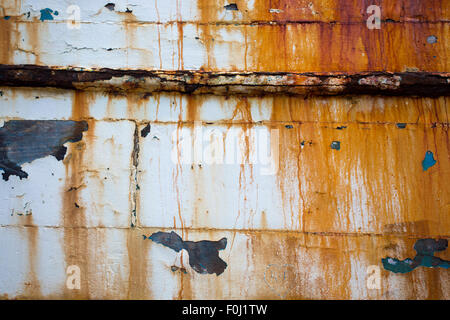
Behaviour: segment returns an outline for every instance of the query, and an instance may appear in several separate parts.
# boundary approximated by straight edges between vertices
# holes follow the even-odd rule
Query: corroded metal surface
[[[344,72],[383,71],[394,72],[417,71],[440,72],[449,70],[448,50],[450,6],[446,0],[423,1],[415,0],[367,2],[363,0],[319,1],[271,1],[267,0],[247,1],[236,1],[238,10],[225,10],[226,1],[194,0],[173,0],[167,1],[153,0],[117,1],[114,11],[105,7],[103,2],[83,0],[77,3],[80,8],[79,30],[68,28],[67,21],[71,19],[66,10],[72,2],[68,1],[55,1],[7,0],[3,7],[8,20],[0,19],[0,64],[33,64],[46,66],[96,68],[166,70],[246,71],[251,72]],[[378,4],[382,6],[381,28],[373,30],[367,29],[366,22],[369,16],[365,11],[370,4]],[[270,8],[284,11],[270,13]],[[428,42],[428,37],[435,37],[436,41]],[[48,8],[53,13],[40,11]]]
[[[169,94],[117,96],[113,94],[50,89],[1,88],[1,119],[66,120],[87,121],[88,128],[80,142],[67,143],[67,154],[62,162],[51,156],[21,166],[30,176],[21,180],[16,175],[0,183],[0,193],[6,206],[1,209],[1,240],[9,244],[1,249],[6,259],[1,261],[3,294],[8,298],[45,297],[72,298],[314,298],[372,298],[385,299],[408,298],[431,298],[448,299],[448,270],[440,268],[419,268],[407,274],[396,274],[383,269],[381,259],[415,257],[414,242],[424,238],[448,238],[450,193],[446,185],[450,172],[448,129],[448,98],[379,97],[365,96],[343,97],[226,97],[202,95],[193,96]],[[189,256],[185,250],[178,252],[144,238],[160,231],[175,232],[187,241],[227,239],[227,245],[218,255],[228,266],[221,275],[197,273],[189,264]],[[238,143],[223,145],[225,156],[233,150],[237,162],[212,164],[205,158],[186,160],[179,144],[198,133],[201,128],[206,136],[205,149],[212,130],[225,141],[235,134]],[[279,161],[276,171],[264,174],[265,163],[251,162],[253,145],[245,134],[278,128]],[[65,268],[69,265],[81,266],[81,290],[67,290]],[[368,289],[366,268],[378,264],[382,269],[382,287],[378,290]],[[269,274],[287,271],[291,281],[276,283]],[[428,150],[437,162],[425,171],[421,165]],[[441,251],[436,256],[449,261],[449,251]],[[340,141],[340,150],[330,148],[333,141]]]
[[[74,70],[63,70],[37,66],[0,66],[0,85],[27,87],[50,87],[70,89],[99,90],[124,94],[128,92],[142,92],[146,93],[161,92],[177,92],[193,94],[238,95],[252,96],[267,94],[309,95],[379,94],[390,95],[404,95],[437,96],[450,95],[450,75],[446,73],[413,72],[399,73],[391,73],[379,72],[352,74],[338,73],[307,73],[303,74],[289,73],[222,73],[183,71],[174,71],[114,70],[106,69],[86,71]]]
[[[7,299],[50,298],[83,299],[450,299],[449,259],[450,218],[449,65],[448,61],[450,2],[443,0],[373,1],[358,0],[268,1],[145,0],[106,2],[79,0],[80,20],[71,23],[70,1],[4,0],[0,5],[0,142],[0,254],[0,297]],[[381,6],[381,29],[367,28],[367,7],[373,4]],[[370,286],[371,270],[379,270],[379,286]],[[70,270],[79,270],[79,285],[73,286]]]

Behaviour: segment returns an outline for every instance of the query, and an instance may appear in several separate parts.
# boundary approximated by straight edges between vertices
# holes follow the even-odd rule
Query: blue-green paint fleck
[[[340,150],[340,142],[338,141],[333,141],[331,144],[331,148],[336,150]]]
[[[450,266],[450,261],[444,260],[434,256],[435,252],[447,250],[448,244],[448,240],[444,239],[435,240],[433,239],[420,239],[415,243],[414,248],[417,253],[413,260],[409,258],[403,260],[399,260],[395,258],[387,257],[382,260],[383,267],[387,270],[396,273],[407,273],[412,271],[416,268],[420,266],[432,268],[436,268],[438,267],[448,269]]]
[[[12,17],[9,16],[4,16],[4,20],[8,20]]]
[[[41,15],[40,17],[40,21],[50,20],[54,20],[52,13],[54,13],[52,9],[46,8],[41,10],[40,11]],[[56,12],[55,13],[57,16]]]
[[[427,151],[425,155],[425,157],[423,161],[422,162],[423,171],[429,170],[428,169],[436,164],[436,161],[433,156],[433,152],[429,151]]]

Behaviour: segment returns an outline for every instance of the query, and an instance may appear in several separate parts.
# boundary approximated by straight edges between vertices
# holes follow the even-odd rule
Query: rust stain
[[[184,70],[184,63],[183,58],[184,52],[183,48],[184,40],[184,26],[182,22],[180,7],[180,0],[176,0],[177,23],[176,21],[178,35],[178,39],[177,43],[178,49],[178,64],[177,69],[180,70]]]
[[[88,131],[83,134],[83,139],[79,142],[68,147],[70,151],[67,156],[69,159],[65,163],[65,173],[66,179],[62,196],[63,202],[62,210],[64,230],[64,250],[66,266],[75,265],[79,266],[82,274],[80,290],[69,290],[64,286],[64,294],[67,298],[76,299],[89,299],[90,295],[89,278],[88,280],[89,270],[90,253],[89,234],[89,229],[87,228],[86,209],[80,201],[80,192],[84,183],[85,165],[84,158],[87,146],[91,146],[95,135],[95,121],[88,121]],[[88,119],[89,115],[89,94],[81,91],[75,91],[73,100],[72,111],[72,120]]]
[[[215,32],[215,28],[208,23],[210,21],[215,21],[217,18],[217,10],[215,7],[216,3],[208,0],[199,0],[197,3],[197,7],[200,14],[199,20],[197,25],[197,29],[200,29],[199,38],[203,45],[204,45],[206,57],[206,65],[201,66],[200,70],[210,70],[216,68],[216,62],[214,52],[215,41],[217,41],[217,33]]]
[[[128,7],[126,12],[123,12],[115,11],[116,15],[117,14],[121,17],[122,21],[122,24],[125,30],[126,38],[126,65],[127,67],[130,63],[129,58],[129,53],[130,49],[135,49],[136,47],[135,42],[136,44],[136,23],[138,23],[138,21],[135,15],[130,10],[129,12]]]
[[[333,98],[280,96],[271,97],[271,116],[267,125],[280,131],[278,186],[282,198],[284,230],[268,232],[267,212],[261,212],[261,231],[245,230],[248,271],[255,273],[247,276],[257,278],[254,298],[289,299],[323,298],[352,299],[354,261],[376,261],[384,252],[397,256],[408,257],[416,237],[446,235],[450,229],[447,217],[450,200],[450,194],[445,182],[450,178],[450,145],[448,137],[448,98],[346,96]],[[449,12],[448,1],[431,0],[427,3],[418,0],[393,2],[360,0],[322,1],[267,0],[259,2],[251,13],[244,1],[235,1],[247,25],[237,24],[245,39],[244,69],[253,72],[335,72],[390,71],[400,72],[414,70],[436,72],[449,69],[446,54],[449,45],[442,40],[432,45],[426,41],[429,34],[445,40],[449,32],[448,23],[429,21],[443,17]],[[89,128],[81,141],[71,146],[65,160],[66,178],[63,195],[64,248],[66,265],[77,264],[86,276],[92,268],[94,246],[104,241],[90,242],[86,214],[80,192],[95,136],[95,121],[91,119],[89,108],[91,94],[81,91],[75,91],[71,120],[88,120]],[[127,295],[128,299],[146,299],[154,296],[146,281],[155,276],[150,273],[147,255],[149,242],[141,240],[141,224],[137,218],[135,228],[127,228],[127,245],[129,269]],[[244,132],[243,144],[245,163],[240,166],[237,225],[242,213],[248,209],[247,192],[253,185],[253,168],[250,162],[251,144],[249,133],[255,126],[249,99],[245,96],[238,98],[231,117],[225,121],[228,132],[234,125]],[[224,27],[216,22],[225,2],[201,0],[197,2],[200,15],[197,28],[207,56],[201,71],[217,71],[214,49]],[[405,276],[409,285],[403,288],[385,287],[376,297],[393,298],[397,290],[403,290],[412,298],[426,294],[427,300],[445,297],[445,270],[425,269]],[[206,186],[201,168],[195,168],[196,181],[189,195],[195,199],[193,226],[186,225],[182,213],[185,194],[180,190],[182,172],[181,159],[178,151],[178,163],[173,178],[178,210],[173,217],[173,228],[180,222],[182,239],[188,239],[190,230],[203,220],[202,199]],[[177,138],[179,143],[181,130],[202,119],[202,108],[209,96],[201,96],[174,94],[175,110],[179,111]],[[41,297],[40,286],[36,275],[38,230],[29,215],[25,223],[28,244],[30,269],[26,297]],[[296,281],[280,284],[283,288],[266,287],[263,276],[267,264],[294,265]],[[361,9],[372,4],[381,4],[385,15],[401,22],[385,21],[381,30],[367,30]],[[195,274],[177,272],[179,286],[176,299],[196,298]],[[134,119],[148,104],[148,96],[131,94],[126,96],[127,118]],[[177,0],[178,62],[173,64],[184,70],[183,52],[184,24],[180,16],[180,4]],[[138,22],[131,13],[120,13],[128,36],[127,49],[133,49],[135,27]],[[64,292],[65,297],[79,299],[93,297],[87,276],[83,279],[81,292]],[[421,168],[420,162],[426,150],[432,150],[439,162],[425,173]],[[11,23],[0,19],[0,43],[11,44]],[[29,23],[26,27],[33,52],[40,52],[38,35]],[[0,63],[11,64],[12,54],[9,45],[5,45],[0,54]],[[385,79],[373,74],[363,79],[365,85],[377,85]],[[112,95],[108,95],[107,119],[113,118]],[[160,26],[158,22],[159,65],[162,69]],[[330,148],[331,141],[340,141],[341,148],[338,153]],[[222,289],[218,282],[215,291],[216,296],[226,295]],[[124,89],[136,89],[138,84],[131,82],[124,85]],[[160,94],[156,94],[156,117],[159,111]],[[232,230],[231,248],[239,231]],[[214,74],[207,74],[204,79],[208,83],[214,79]],[[320,274],[308,267],[320,266]],[[369,217],[369,221],[351,221],[355,219]],[[131,158],[131,165],[137,167],[137,159]],[[248,223],[250,229],[254,217],[250,216]],[[182,255],[180,271],[185,270]],[[213,239],[218,233],[207,231]],[[246,293],[253,288],[238,288]],[[275,21],[280,23],[268,24],[260,21]],[[396,124],[405,123],[401,131]],[[291,23],[300,19],[306,23]],[[339,84],[340,78],[331,79]],[[384,279],[394,276],[383,274]],[[135,147],[140,141],[138,133]]]
[[[40,23],[37,18],[32,18],[34,19],[30,22],[25,23],[26,32],[28,39],[28,43],[31,49],[28,53],[32,54],[34,57],[33,63],[37,65],[41,65],[43,64],[40,59],[41,47],[41,43],[42,41],[40,36],[41,32],[46,35],[47,31],[47,25]],[[42,32],[41,30],[42,27]]]
[[[159,66],[160,70],[164,69],[163,68],[162,63],[162,56],[161,52],[162,48],[161,45],[161,41],[160,22],[160,16],[158,8],[158,2],[159,1],[155,0],[155,10],[157,17],[157,23],[158,43],[158,48]]]
[[[192,275],[189,273],[180,272],[178,273],[179,281],[180,285],[177,299],[180,300],[191,300],[195,298],[194,296],[194,292],[192,290],[192,285],[191,283],[192,279]],[[183,257],[182,255],[181,262],[182,267],[183,265]]]
[[[39,257],[38,242],[38,227],[34,225],[32,215],[28,215],[24,217],[24,230],[26,234],[28,246],[28,263],[29,269],[27,279],[24,285],[24,295],[29,299],[38,298],[42,297],[41,288],[40,282],[38,278],[38,273],[37,266]]]
[[[128,289],[128,293],[127,298],[135,300],[138,299],[152,299],[152,295],[151,288],[148,288],[147,283],[148,278],[152,277],[149,267],[150,262],[147,257],[148,256],[150,241],[142,241],[142,230],[139,228],[127,228],[127,249],[129,266]]]
[[[0,18],[0,63],[4,64],[8,64],[12,63],[13,49],[14,47],[11,41],[12,40],[13,24],[12,20],[5,20],[2,18]]]

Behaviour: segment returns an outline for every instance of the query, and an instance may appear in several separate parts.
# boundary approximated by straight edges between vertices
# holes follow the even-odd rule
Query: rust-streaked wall
[[[403,71],[448,71],[449,32],[450,6],[447,0],[422,1],[418,0],[386,1],[348,0],[293,1],[287,0],[271,1],[267,0],[235,1],[239,10],[225,10],[226,1],[194,0],[153,0],[117,1],[113,12],[103,6],[107,3],[86,0],[76,1],[80,9],[80,29],[68,29],[67,22],[71,17],[65,10],[73,3],[69,1],[59,1],[3,0],[4,14],[10,16],[9,20],[1,19],[0,47],[0,64],[32,64],[65,67],[138,69],[228,71],[312,72]],[[371,4],[380,5],[382,9],[382,29],[369,30],[365,24],[369,16],[365,11]],[[58,15],[50,14],[53,20],[39,20],[47,18],[39,11],[47,9],[58,11]],[[428,36],[436,36],[437,42],[427,43]],[[270,13],[270,8],[283,11]]]
[[[0,32],[0,65],[0,92],[0,165],[4,174],[0,180],[0,289],[1,298],[126,299],[449,299],[449,269],[420,267],[404,274],[385,270],[381,259],[388,257],[402,259],[415,258],[414,244],[422,238],[448,239],[450,232],[450,166],[448,68],[449,1],[235,1],[239,10],[225,10],[226,1],[117,1],[113,11],[99,1],[79,1],[81,12],[80,30],[66,27],[68,1],[7,1],[1,3]],[[185,241],[228,239],[225,248],[216,252],[227,265],[220,275],[196,272],[187,249],[178,251],[147,237],[160,231],[177,233]],[[382,6],[382,29],[368,30],[366,8],[373,3]],[[68,265],[81,267],[81,289],[71,290],[66,286]],[[381,269],[381,288],[369,289],[367,267],[375,265]],[[223,73],[245,89],[222,90]],[[112,67],[107,78],[89,78],[89,71]],[[364,82],[343,82],[339,75],[364,74]],[[148,80],[139,71],[118,77],[120,70],[156,71]],[[440,79],[424,90],[413,90],[429,77]],[[85,71],[65,80],[56,70]],[[153,84],[166,75],[179,85]],[[449,249],[435,253],[436,257],[450,261]],[[354,89],[373,81],[376,91]],[[39,66],[51,67],[44,79],[39,78]],[[215,260],[211,252],[199,256],[207,262]],[[20,64],[33,64],[26,69],[6,70]],[[294,84],[313,89],[286,90]],[[424,166],[430,151],[435,162]],[[274,162],[264,162],[267,152]],[[438,42],[428,41],[428,36],[435,36]],[[319,77],[332,74],[326,81]]]

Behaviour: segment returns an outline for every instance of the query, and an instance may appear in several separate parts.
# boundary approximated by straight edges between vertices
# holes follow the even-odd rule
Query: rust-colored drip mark
[[[41,287],[37,274],[37,266],[39,257],[38,244],[38,227],[34,225],[32,215],[28,215],[23,218],[25,219],[24,230],[26,233],[28,245],[28,266],[29,266],[27,279],[25,283],[24,292],[24,296],[28,299],[42,298]]]
[[[239,125],[242,129],[243,139],[244,137],[243,145],[238,145],[238,149],[241,150],[244,148],[244,158],[233,160],[240,164],[239,181],[239,197],[238,201],[239,205],[238,213],[235,222],[234,229],[237,229],[237,224],[241,215],[241,209],[246,211],[247,199],[247,178],[245,172],[246,164],[250,169],[250,184],[254,181],[253,172],[253,165],[250,160],[250,155],[251,141],[250,143],[251,130],[254,126],[251,111],[251,107],[246,97],[241,97],[238,101],[232,115],[230,124],[228,126],[228,130],[231,128],[233,120],[240,120],[244,122],[243,124]],[[230,247],[230,251],[233,246],[235,238],[235,233],[233,236]],[[242,156],[241,151],[237,155]],[[241,206],[241,201],[243,202]]]
[[[196,142],[203,138],[202,136],[198,136],[198,127],[203,125],[200,119],[199,108],[203,105],[204,97],[200,96],[186,95],[186,122],[193,124],[192,129],[192,146],[194,163],[193,167],[196,171],[200,168],[201,163],[197,163],[196,151]],[[194,200],[192,227],[198,227],[198,215],[201,214],[199,211],[200,204],[202,200],[202,195],[204,192],[203,179],[204,175],[202,170],[196,172],[195,177],[194,187],[190,188],[191,196]]]
[[[198,9],[200,16],[198,27],[201,28],[201,32],[200,37],[201,41],[205,48],[206,54],[206,65],[204,65],[199,69],[206,70],[210,70],[216,67],[216,64],[214,52],[214,44],[216,35],[214,31],[214,27],[209,24],[210,21],[217,21],[217,12],[216,3],[209,0],[199,0],[197,3]]]
[[[256,26],[250,27],[252,32],[249,38],[255,40],[250,42],[251,47],[249,55],[252,58],[250,62],[252,67],[250,71],[267,71],[271,72],[275,71],[287,71],[288,60],[291,58],[290,50],[293,50],[286,44],[287,38],[286,29],[286,25],[279,25],[275,26],[269,25],[258,25]]]
[[[85,171],[84,157],[87,146],[91,146],[94,138],[95,121],[88,121],[88,131],[83,133],[83,138],[80,142],[68,145],[68,153],[63,161],[65,165],[65,173],[66,179],[63,192],[63,203],[62,207],[63,213],[64,239],[64,249],[66,268],[71,265],[77,265],[81,271],[81,288],[78,290],[69,290],[65,288],[65,294],[68,298],[83,299],[89,298],[89,283],[88,279],[89,271],[89,254],[88,231],[85,212],[86,209],[81,201],[79,193],[84,185],[84,169]],[[88,99],[85,92],[80,91],[76,91],[74,95],[72,109],[72,120],[88,119],[89,111]]]
[[[185,266],[184,265],[184,258],[185,254],[187,251],[185,250],[180,252],[180,261],[181,269],[179,273],[178,272],[179,282],[179,289],[177,299],[180,300],[192,300],[193,298],[191,284],[191,280],[192,276],[190,273],[186,273],[181,270],[186,270]],[[189,236],[188,235],[188,229],[186,229],[182,228],[182,233],[184,234],[182,237],[183,241],[188,240]],[[186,262],[189,263],[189,261]],[[194,269],[189,269],[192,270]]]
[[[161,21],[160,20],[160,16],[158,6],[158,0],[155,0],[155,10],[157,17],[157,24],[158,42],[158,51],[160,70],[164,69],[163,68],[162,63],[162,59],[161,50],[162,50],[161,46],[161,42],[160,25]]]
[[[92,93],[89,93],[85,91],[77,90],[73,92],[75,93],[74,94],[72,106],[72,113],[71,120],[85,120],[89,118],[89,101],[90,101],[92,97]]]
[[[151,291],[147,284],[147,279],[151,277],[148,266],[148,256],[150,241],[142,241],[142,229],[127,228],[127,249],[129,264],[128,291],[128,299],[152,299]]]
[[[303,233],[306,229],[305,226],[305,212],[304,208],[305,200],[303,192],[302,183],[302,178],[304,174],[302,170],[302,166],[301,155],[302,151],[301,144],[301,124],[295,128],[296,138],[296,142],[295,146],[297,149],[297,178],[299,198],[298,199],[298,207],[297,218],[299,227]],[[291,109],[291,104],[292,100],[289,98],[289,109]]]
[[[194,298],[193,295],[191,283],[192,274],[188,273],[185,274],[183,271],[179,272],[180,278],[180,287],[178,300],[191,300]],[[181,261],[182,267],[183,265]]]
[[[157,123],[158,121],[159,112],[160,106],[160,102],[161,94],[157,94],[153,97],[155,97],[156,103],[155,120]]]
[[[366,64],[367,66],[366,70],[379,70],[381,67],[381,70],[386,70],[390,61],[394,62],[394,59],[390,59],[385,56],[389,53],[384,49],[388,46],[394,46],[397,44],[391,43],[385,43],[386,39],[383,39],[383,34],[380,32],[369,32],[372,31],[379,31],[377,30],[366,30],[364,35],[360,36],[364,49],[364,53],[366,56],[367,60]],[[350,47],[352,45],[350,41],[346,41],[347,47],[342,49],[353,53],[349,55],[353,57],[357,56],[355,50]],[[342,26],[343,34],[352,34],[352,29],[355,28],[351,25]],[[346,64],[350,65],[352,61],[346,61]],[[386,26],[386,28],[391,28],[394,26]],[[387,39],[388,42],[391,39]]]
[[[184,70],[183,53],[183,36],[184,38],[183,29],[183,23],[181,22],[177,22],[178,36],[178,70]]]
[[[370,30],[359,24],[319,24],[311,26],[317,35],[317,39],[319,59],[313,63],[318,69],[325,72],[344,72],[352,72],[356,70],[379,70],[386,62],[388,60],[390,64],[398,60],[395,56],[391,59],[385,58],[384,46],[388,46],[380,30]]]
[[[34,56],[35,60],[33,61],[29,61],[29,63],[33,63],[37,65],[42,65],[42,63],[40,59],[40,50],[41,52],[40,43],[41,43],[40,36],[39,28],[45,28],[44,31],[46,30],[47,26],[47,24],[40,24],[38,19],[35,17],[32,22],[25,23],[25,25],[27,36],[28,43],[31,48],[31,49],[28,53],[32,54]]]
[[[126,50],[126,66],[129,66],[129,50],[135,48],[135,30],[136,26],[134,23],[138,21],[134,14],[130,11],[124,12],[119,12],[115,11],[118,15],[122,17],[122,23],[125,29],[126,39],[127,43]],[[133,25],[130,26],[130,24],[133,24]]]
[[[246,25],[242,27],[244,30],[244,39],[245,43],[244,58],[244,71],[248,72],[248,66],[247,61],[248,57],[248,46],[249,48],[248,41],[248,26]]]
[[[179,118],[177,124],[176,138],[177,158],[176,170],[173,176],[173,183],[175,187],[175,190],[177,198],[177,203],[178,215],[180,222],[181,232],[182,234],[181,236],[184,240],[185,236],[185,224],[181,212],[182,208],[181,207],[181,194],[179,188],[179,178],[182,173],[181,150],[181,142],[180,135],[182,128],[183,118],[183,111],[182,100],[183,98],[180,94],[179,99]],[[174,98],[174,103],[177,100]]]
[[[200,116],[199,112],[201,107],[204,100],[202,96],[187,95],[186,98],[187,102],[186,109],[186,114],[187,118],[186,121],[190,123],[191,122],[200,121]]]
[[[13,54],[12,49],[15,48],[11,45],[12,27],[12,23],[13,23],[12,19],[8,20],[4,20],[1,16],[0,19],[0,63],[3,64],[8,64],[12,63],[12,56]]]
[[[183,52],[184,34],[184,26],[182,20],[180,9],[180,0],[177,0],[176,3],[177,16],[177,20],[176,24],[177,24],[178,35],[178,39],[177,43],[178,47],[178,70],[184,70]]]
[[[441,283],[440,274],[443,272],[449,272],[447,271],[436,268],[426,268],[426,281],[425,281],[427,284],[428,294],[426,298],[428,300],[437,300],[442,299],[444,295],[443,295]],[[417,283],[420,281],[416,281],[413,283]]]
[[[272,107],[270,121],[275,124],[275,128],[279,130],[279,144],[278,148],[279,156],[279,162],[277,174],[277,181],[280,192],[283,205],[283,219],[285,227],[287,227],[286,214],[285,210],[290,207],[288,205],[292,199],[285,193],[291,189],[290,182],[289,184],[291,173],[288,160],[290,157],[289,150],[301,147],[289,144],[292,143],[291,134],[291,130],[287,130],[277,124],[277,122],[288,119],[291,119],[290,109],[285,106],[289,105],[290,97],[284,97],[274,96],[272,102]],[[271,148],[272,155],[274,150]],[[290,212],[291,218],[293,213]]]
[[[143,117],[148,117],[147,113],[148,113],[147,107],[150,97],[150,95],[148,95],[140,93],[132,93],[126,95],[127,117],[127,118],[132,120],[133,119],[140,118],[139,112],[140,113],[143,109],[144,113]]]

